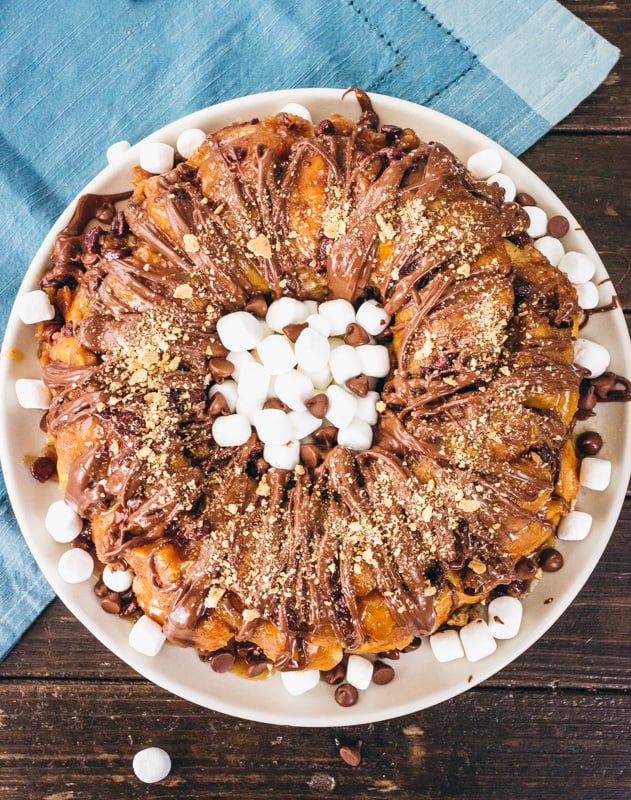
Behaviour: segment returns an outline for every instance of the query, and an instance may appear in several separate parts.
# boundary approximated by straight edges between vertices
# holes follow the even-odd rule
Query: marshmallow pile
[[[359,452],[371,448],[374,426],[377,421],[379,394],[374,389],[377,380],[386,376],[390,370],[389,350],[384,346],[374,343],[373,337],[383,332],[390,323],[390,317],[378,303],[372,300],[364,301],[356,310],[348,300],[336,299],[319,303],[284,297],[270,304],[264,321],[247,311],[233,312],[221,318],[216,325],[220,341],[229,352],[226,358],[234,367],[231,377],[211,386],[209,395],[222,394],[230,413],[216,418],[212,428],[213,439],[222,447],[236,447],[246,442],[254,428],[264,447],[263,457],[272,467],[291,470],[300,462],[300,445],[322,426],[336,427],[338,444]],[[357,394],[346,383],[359,376],[367,376],[369,388]],[[359,344],[353,345],[344,341],[350,331],[359,332]],[[279,400],[289,411],[264,406],[270,399]]]

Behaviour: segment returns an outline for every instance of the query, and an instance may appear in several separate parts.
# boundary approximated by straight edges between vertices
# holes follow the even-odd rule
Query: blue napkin
[[[25,269],[51,224],[76,193],[104,164],[107,145],[121,139],[136,141],[175,118],[225,99],[278,88],[352,85],[428,105],[472,125],[519,154],[557,123],[602,82],[620,53],[554,0],[424,0],[239,0],[178,0],[110,0],[106,3],[3,0],[0,24],[1,79],[0,102],[0,275],[0,308],[2,328]],[[0,500],[0,659],[54,595],[33,561],[16,526],[3,485]]]

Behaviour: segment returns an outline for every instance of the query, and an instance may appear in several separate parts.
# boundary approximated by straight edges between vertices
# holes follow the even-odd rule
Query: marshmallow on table
[[[312,117],[310,111],[304,106],[300,104],[296,103],[288,103],[282,108],[281,108],[279,113],[285,113],[300,117],[308,121],[308,122],[312,122]]]
[[[495,174],[500,172],[502,165],[501,156],[498,151],[490,148],[486,148],[471,155],[468,159],[466,164],[467,168],[477,180],[484,180]]]
[[[53,539],[60,543],[68,543],[74,540],[81,532],[83,526],[83,522],[80,516],[63,500],[59,500],[52,503],[48,509],[45,518],[45,525],[46,529]]]
[[[370,685],[374,669],[373,663],[366,658],[360,655],[353,654],[349,656],[345,676],[347,682],[359,690],[366,690]]]
[[[218,393],[222,394],[231,413],[235,411],[238,397],[238,386],[235,380],[226,379],[222,384],[213,384],[209,390],[209,396],[212,397]]]
[[[267,311],[266,318],[266,322],[269,327],[276,332],[281,333],[286,325],[299,324],[305,321],[310,312],[308,307],[302,302],[290,297],[283,297],[271,303]]]
[[[171,759],[167,752],[158,747],[150,747],[139,751],[135,755],[132,762],[133,770],[137,778],[144,783],[156,783],[162,780],[168,776],[171,770]]]
[[[328,338],[328,334],[324,334],[323,330],[325,326],[330,328],[330,325],[326,319],[319,316],[315,318],[323,320],[324,325],[319,331],[315,326],[304,329],[299,335],[295,343],[294,349],[296,360],[299,366],[308,371],[318,371],[323,369],[327,366],[331,354],[331,350]]]
[[[553,266],[558,266],[565,253],[563,245],[558,238],[547,235],[545,235],[535,241],[534,245],[536,249],[544,255]]]
[[[26,409],[31,409],[48,410],[51,399],[51,393],[47,386],[39,379],[32,379],[22,378],[15,381],[15,387],[17,398],[20,405]]]
[[[288,415],[281,409],[262,409],[254,415],[254,426],[260,440],[265,444],[283,444],[293,438],[293,430],[291,422]]]
[[[93,557],[86,551],[79,548],[71,548],[63,553],[58,562],[58,571],[60,576],[66,583],[75,584],[82,583],[90,579],[93,573],[94,567]]]
[[[460,639],[465,652],[466,658],[471,662],[475,662],[484,658],[491,654],[495,651],[497,646],[495,640],[491,634],[488,625],[483,619],[477,619],[460,628]]]
[[[302,670],[298,671],[289,671],[280,673],[281,679],[283,686],[288,693],[293,696],[298,696],[307,692],[315,688],[318,684],[320,680],[320,674],[319,670]]]
[[[220,318],[217,323],[217,333],[221,342],[229,351],[242,352],[252,349],[257,346],[264,336],[264,330],[260,322],[254,315],[244,311],[237,311],[226,315]]]
[[[327,412],[327,417],[331,424],[338,428],[343,428],[350,424],[354,417],[357,409],[358,398],[339,386],[332,384],[326,390],[326,394],[328,398],[329,404]]]
[[[488,628],[492,636],[497,639],[508,639],[512,638],[518,634],[521,624],[523,613],[523,607],[522,602],[517,598],[506,595],[493,599],[488,606]]]
[[[231,447],[238,446],[245,443],[251,434],[251,426],[250,422],[246,416],[242,414],[233,414],[217,417],[214,421],[212,427],[212,434],[215,441],[219,446],[226,447]]]
[[[346,447],[357,452],[361,452],[370,448],[372,444],[373,436],[373,430],[371,426],[368,422],[354,417],[348,425],[339,429],[337,436],[337,441],[340,446]]]
[[[594,309],[598,306],[600,301],[598,287],[593,282],[589,281],[588,282],[576,284],[574,287],[577,293],[579,307],[584,310]]]
[[[334,381],[339,384],[343,384],[348,380],[359,375],[362,370],[362,364],[360,360],[360,356],[357,351],[358,349],[344,343],[331,352],[329,362],[330,368]]]
[[[446,663],[464,657],[464,650],[457,630],[452,629],[435,633],[429,637],[430,644],[434,657],[441,663]]]
[[[591,529],[592,523],[592,515],[586,512],[571,510],[560,522],[557,531],[557,535],[560,540],[567,541],[580,541],[586,538]]]
[[[580,485],[592,490],[599,491],[605,491],[610,483],[612,467],[610,460],[588,456],[583,458],[581,462],[579,479]]]
[[[108,147],[106,153],[106,157],[109,165],[113,165],[120,161],[125,154],[131,147],[130,141],[121,140],[116,142],[115,142]]]
[[[517,191],[516,186],[511,177],[503,173],[497,173],[492,175],[487,179],[487,183],[491,184],[494,183],[504,189],[504,202],[511,202],[515,199]]]
[[[35,290],[23,294],[18,297],[16,303],[16,310],[21,321],[25,324],[31,324],[51,320],[55,315],[55,311],[46,293],[41,290]]]
[[[356,321],[355,311],[351,303],[345,299],[338,298],[338,299],[322,302],[319,307],[318,313],[327,319],[330,323],[332,336],[339,336],[345,334],[348,325]]]
[[[277,397],[294,411],[305,411],[305,401],[311,397],[314,393],[314,386],[311,380],[304,374],[295,370],[293,370],[277,376],[274,385],[274,389]]]
[[[104,568],[102,575],[102,580],[106,587],[112,591],[119,592],[124,592],[131,588],[133,581],[133,572],[129,570],[113,570],[108,564]]]
[[[256,348],[256,352],[260,360],[267,372],[271,375],[279,375],[292,369],[297,364],[297,359],[292,346],[286,336],[275,333],[261,340]]]
[[[156,656],[162,647],[166,639],[164,634],[160,625],[149,617],[145,615],[139,618],[133,626],[129,634],[129,643],[131,647],[141,654],[152,657]]]
[[[184,159],[190,159],[206,138],[206,134],[203,130],[196,128],[190,128],[181,132],[178,136],[176,143],[176,149]]]
[[[548,218],[546,212],[537,206],[523,206],[524,210],[528,215],[530,223],[527,232],[533,239],[536,239],[545,236],[547,232]]]
[[[387,376],[390,370],[390,358],[388,350],[384,345],[378,345],[366,344],[355,347],[361,366],[361,372],[369,377],[381,378]]]
[[[292,440],[284,444],[264,444],[263,457],[271,466],[279,469],[290,470],[294,468],[300,461],[300,442],[297,440]]]
[[[590,340],[579,337],[575,342],[574,363],[586,369],[590,373],[589,377],[594,378],[598,377],[606,371],[610,362],[610,355],[608,350],[601,345]]]
[[[139,156],[141,168],[153,174],[160,174],[173,168],[174,160],[174,148],[166,143],[160,142],[143,142],[139,148]]]
[[[574,284],[585,283],[593,278],[596,270],[596,264],[591,258],[582,253],[574,251],[567,251],[558,264],[559,269],[565,273],[570,281]]]
[[[383,332],[390,323],[391,316],[385,312],[384,308],[378,304],[376,300],[369,300],[360,305],[356,314],[356,321],[369,335],[377,335]]]

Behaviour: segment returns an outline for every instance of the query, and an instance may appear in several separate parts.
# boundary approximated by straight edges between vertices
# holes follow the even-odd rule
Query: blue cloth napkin
[[[618,58],[618,51],[554,0],[398,0],[177,0],[111,0],[107,3],[4,0],[0,22],[1,81],[0,98],[0,307],[2,329],[26,267],[52,223],[76,193],[104,164],[107,145],[121,139],[136,141],[175,118],[225,99],[278,88],[352,85],[428,105],[478,128],[518,155],[540,137],[599,85]],[[0,501],[0,659],[54,595],[33,561],[16,526],[3,485]]]

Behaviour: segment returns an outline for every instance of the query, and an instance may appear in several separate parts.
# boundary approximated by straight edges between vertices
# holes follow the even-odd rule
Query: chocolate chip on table
[[[361,749],[363,744],[363,740],[358,740],[355,745],[344,745],[340,747],[339,752],[340,756],[344,762],[353,767],[357,767],[361,762]]]
[[[38,481],[43,483],[50,479],[56,471],[56,465],[54,460],[48,457],[43,456],[35,459],[31,465],[30,470],[32,476]]]
[[[353,686],[347,683],[342,683],[337,688],[335,692],[335,700],[340,706],[347,707],[355,705],[359,696],[358,690]]]
[[[373,669],[372,682],[378,685],[385,685],[391,682],[395,676],[395,671],[392,666],[377,659],[374,663]]]
[[[536,202],[534,198],[529,194],[525,192],[520,192],[516,194],[515,200],[519,205],[524,206],[535,206]]]
[[[548,572],[555,572],[561,569],[564,563],[562,554],[558,551],[552,548],[546,548],[539,554],[539,563],[543,571]]]
[[[603,445],[603,441],[601,435],[594,431],[588,431],[581,434],[577,439],[576,446],[580,453],[587,456],[593,456],[599,453]]]
[[[569,232],[570,224],[566,217],[559,215],[555,215],[548,220],[547,229],[549,235],[555,238],[561,239]]]

